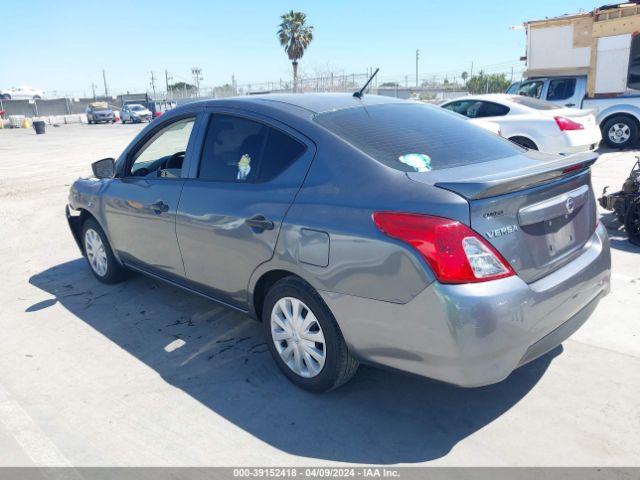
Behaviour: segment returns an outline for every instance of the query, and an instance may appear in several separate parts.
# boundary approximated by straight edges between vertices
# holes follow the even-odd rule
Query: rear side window
[[[213,115],[210,120],[205,139],[198,174],[198,178],[226,182],[250,183],[271,180],[280,174],[302,154],[306,148],[303,144],[278,130],[256,121],[230,115]]]
[[[483,105],[480,111],[480,117],[484,117],[503,116],[509,113],[510,110],[509,107],[491,102],[482,102]]]
[[[350,108],[316,115],[315,121],[344,140],[376,160],[394,169],[409,172],[435,170],[479,163],[515,155],[522,152],[509,142],[437,107],[411,103],[394,103],[367,107]]]
[[[576,83],[576,78],[566,78],[564,79],[555,79],[551,80],[549,84],[547,96],[547,100],[552,101],[556,101],[565,100],[570,98],[574,95]]]

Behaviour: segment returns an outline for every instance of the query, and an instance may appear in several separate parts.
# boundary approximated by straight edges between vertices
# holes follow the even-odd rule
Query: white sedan
[[[0,98],[6,100],[12,100],[10,99],[18,100],[18,99],[22,100],[26,99],[31,100],[31,99],[38,100],[45,96],[45,92],[41,90],[31,87],[23,86],[18,87],[14,87],[7,89],[0,89]]]
[[[563,107],[537,99],[518,95],[496,94],[467,96],[444,103],[442,107],[466,116],[474,121],[479,118],[484,122],[493,122],[499,125],[502,136],[526,148],[557,154],[567,154],[596,149],[601,139],[601,132],[591,111]]]

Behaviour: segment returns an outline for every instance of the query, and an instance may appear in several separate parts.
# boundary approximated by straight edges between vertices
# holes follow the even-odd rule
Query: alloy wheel
[[[271,313],[271,337],[279,356],[291,371],[304,378],[312,378],[320,374],[324,366],[326,358],[326,344],[323,331],[315,315],[303,301],[293,297],[283,297],[276,302]]]
[[[631,133],[629,125],[622,123],[615,123],[609,128],[608,135],[609,139],[613,142],[617,144],[622,144],[626,142],[630,139]]]

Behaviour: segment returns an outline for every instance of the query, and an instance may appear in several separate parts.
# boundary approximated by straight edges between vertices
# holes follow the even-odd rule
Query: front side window
[[[565,100],[570,98],[574,95],[576,83],[576,78],[566,78],[564,79],[554,79],[550,81],[547,96],[547,100],[552,101],[558,101]]]
[[[195,121],[195,117],[177,121],[162,129],[139,151],[135,155],[129,173],[134,176],[180,177],[184,157]]]
[[[517,94],[519,95],[536,98],[540,98],[542,91],[543,85],[543,81],[539,80],[534,81],[526,82],[521,84],[517,90]]]
[[[482,107],[482,102],[475,100],[465,100],[451,103],[443,107],[447,109],[455,112],[465,116],[469,118],[476,118],[480,116],[480,112]]]
[[[213,115],[209,123],[201,157],[198,177],[202,179],[224,182],[250,183],[271,180],[281,173],[303,153],[306,147],[304,145],[283,132],[259,122],[245,118],[228,115]]]

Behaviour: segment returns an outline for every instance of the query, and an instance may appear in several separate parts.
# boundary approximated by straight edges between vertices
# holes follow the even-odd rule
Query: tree
[[[197,86],[186,83],[186,82],[181,81],[173,84],[174,85],[169,85],[169,89],[173,91],[185,91],[190,92],[195,90]]]
[[[290,12],[281,16],[280,28],[277,33],[280,42],[292,63],[293,69],[293,78],[294,92],[297,91],[298,65],[298,61],[302,58],[306,49],[313,39],[313,27],[306,25],[306,15],[301,12],[294,12],[292,9]]]
[[[399,83],[397,82],[385,82],[379,85],[383,88],[388,87],[399,87]]]
[[[468,76],[469,78],[469,74],[465,71],[463,71],[461,75],[461,77],[464,83],[465,81],[466,83]]]
[[[507,89],[511,82],[506,78],[505,74],[486,74],[481,70],[478,75],[475,75],[468,80],[466,84],[468,91],[473,94],[496,93],[502,93]]]

